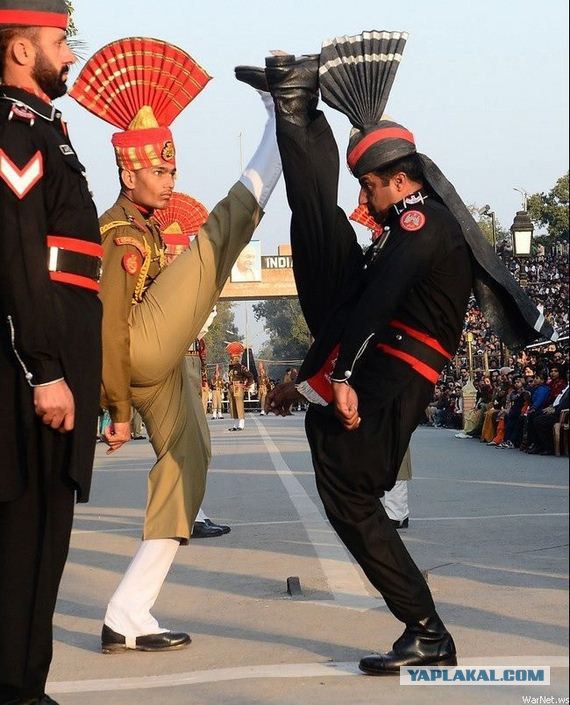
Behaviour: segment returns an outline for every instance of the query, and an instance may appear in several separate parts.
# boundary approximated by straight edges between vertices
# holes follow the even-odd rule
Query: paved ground
[[[529,696],[568,696],[568,459],[546,458],[486,447],[474,440],[457,440],[450,431],[420,427],[413,440],[414,480],[411,485],[412,521],[404,539],[421,568],[427,570],[439,611],[455,636],[462,665],[551,666],[551,686],[400,687],[398,678],[373,678],[357,675],[356,663],[363,653],[389,646],[402,630],[344,551],[324,519],[314,485],[301,414],[286,419],[249,417],[245,433],[227,433],[228,421],[211,422],[214,454],[205,507],[212,517],[232,524],[232,533],[222,538],[197,541],[182,549],[154,611],[161,624],[193,633],[193,643],[187,650],[159,655],[132,653],[104,657],[99,651],[99,637],[105,606],[136,549],[140,536],[148,468],[153,464],[150,446],[144,441],[135,442],[109,458],[99,446],[92,501],[78,508],[71,550],[56,614],[54,662],[48,691],[63,705],[375,705],[379,703],[524,703]],[[292,599],[286,592],[286,577],[300,576],[304,597]]]

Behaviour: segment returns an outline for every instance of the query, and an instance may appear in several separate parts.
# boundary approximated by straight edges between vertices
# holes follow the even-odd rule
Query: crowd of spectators
[[[475,438],[497,448],[518,448],[529,453],[553,454],[554,450],[552,428],[568,405],[568,380],[569,358],[568,335],[568,259],[566,255],[540,253],[537,257],[523,259],[505,258],[506,265],[536,303],[543,306],[546,315],[559,333],[559,342],[534,346],[518,351],[508,350],[490,328],[473,298],[468,309],[463,336],[456,357],[443,372],[435,388],[433,400],[426,410],[425,424],[459,430],[459,438]],[[464,388],[470,377],[475,389],[476,399],[475,408],[464,415]],[[471,358],[468,352],[471,339]]]

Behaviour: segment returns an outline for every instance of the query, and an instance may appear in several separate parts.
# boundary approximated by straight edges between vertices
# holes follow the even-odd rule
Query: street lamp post
[[[486,204],[480,212],[481,214],[490,218],[491,219],[492,237],[492,245],[495,252],[497,248],[496,235],[496,219],[495,212],[490,210],[490,205]]]

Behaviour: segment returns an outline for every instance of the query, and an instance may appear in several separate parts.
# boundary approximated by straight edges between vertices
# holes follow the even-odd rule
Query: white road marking
[[[349,554],[336,539],[334,545],[328,544],[322,544],[322,540],[318,540],[317,534],[325,532],[331,536],[336,536],[329,528],[323,528],[323,520],[320,515],[317,523],[311,515],[302,516],[294,501],[298,500],[300,505],[307,501],[316,507],[308,495],[304,493],[289,494],[301,518],[300,520],[283,521],[249,522],[229,522],[233,528],[277,525],[302,523],[310,536],[313,546],[321,545],[328,548],[341,548],[351,561]],[[568,517],[569,513],[522,513],[520,514],[509,514],[441,517],[413,517],[413,522],[458,521],[473,521],[495,519],[532,518]],[[109,534],[133,531],[142,532],[143,523],[126,528],[117,528],[73,530],[71,535],[109,533]],[[85,519],[89,518],[93,520],[93,516],[83,516],[77,513],[77,518]],[[376,601],[380,601],[366,593],[369,598]],[[115,521],[103,517],[102,521]],[[293,476],[290,480],[296,480]]]
[[[355,662],[328,662],[251,666],[208,670],[165,675],[87,680],[50,682],[46,687],[49,692],[54,695],[77,693],[141,690],[242,680],[261,679],[351,677],[362,675]],[[487,656],[481,657],[459,659],[459,666],[464,667],[491,666],[512,666],[522,668],[534,668],[546,666],[568,669],[568,659],[563,656],[504,656],[491,658]],[[392,682],[398,684],[397,675]]]
[[[513,518],[553,517],[565,517],[569,516],[568,512],[564,513],[527,513],[507,514],[483,515],[440,517],[436,517],[412,518],[414,522],[419,521],[454,521],[498,519]]]
[[[569,490],[570,486],[525,482],[514,482],[504,481],[484,480],[480,479],[476,480],[468,480],[457,478],[451,478],[432,476],[434,477],[413,476],[413,480],[428,481],[443,481],[447,483],[475,484],[494,485],[525,488],[532,489],[542,489]]]
[[[319,560],[335,603],[342,606],[364,608],[365,604],[370,608],[376,608],[385,604],[381,597],[371,596],[348,552],[337,538],[334,532],[330,531],[330,544],[322,546],[322,533],[314,530],[328,528],[319,510],[288,466],[277,447],[262,424],[255,418],[254,420],[276,472],[281,480],[299,516]]]

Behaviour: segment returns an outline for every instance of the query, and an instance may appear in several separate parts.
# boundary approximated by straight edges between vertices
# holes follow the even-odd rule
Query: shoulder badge
[[[4,151],[0,148],[0,177],[11,189],[21,201],[26,195],[43,176],[43,157],[39,149],[36,153],[22,168],[17,167]]]
[[[426,221],[426,217],[422,212],[415,210],[410,210],[403,213],[400,218],[400,225],[404,230],[412,232],[419,231],[424,225]]]
[[[122,237],[116,237],[113,241],[115,245],[120,246],[130,245],[137,249],[140,254],[144,259],[147,253],[143,244],[139,242],[136,238],[129,236],[124,236]]]
[[[122,265],[124,270],[130,275],[135,275],[139,273],[142,267],[143,259],[138,252],[129,252],[123,256],[122,261]]]
[[[27,123],[31,126],[33,126],[35,122],[36,116],[29,108],[22,104],[15,103],[12,107],[8,117],[9,122],[14,119]]]

